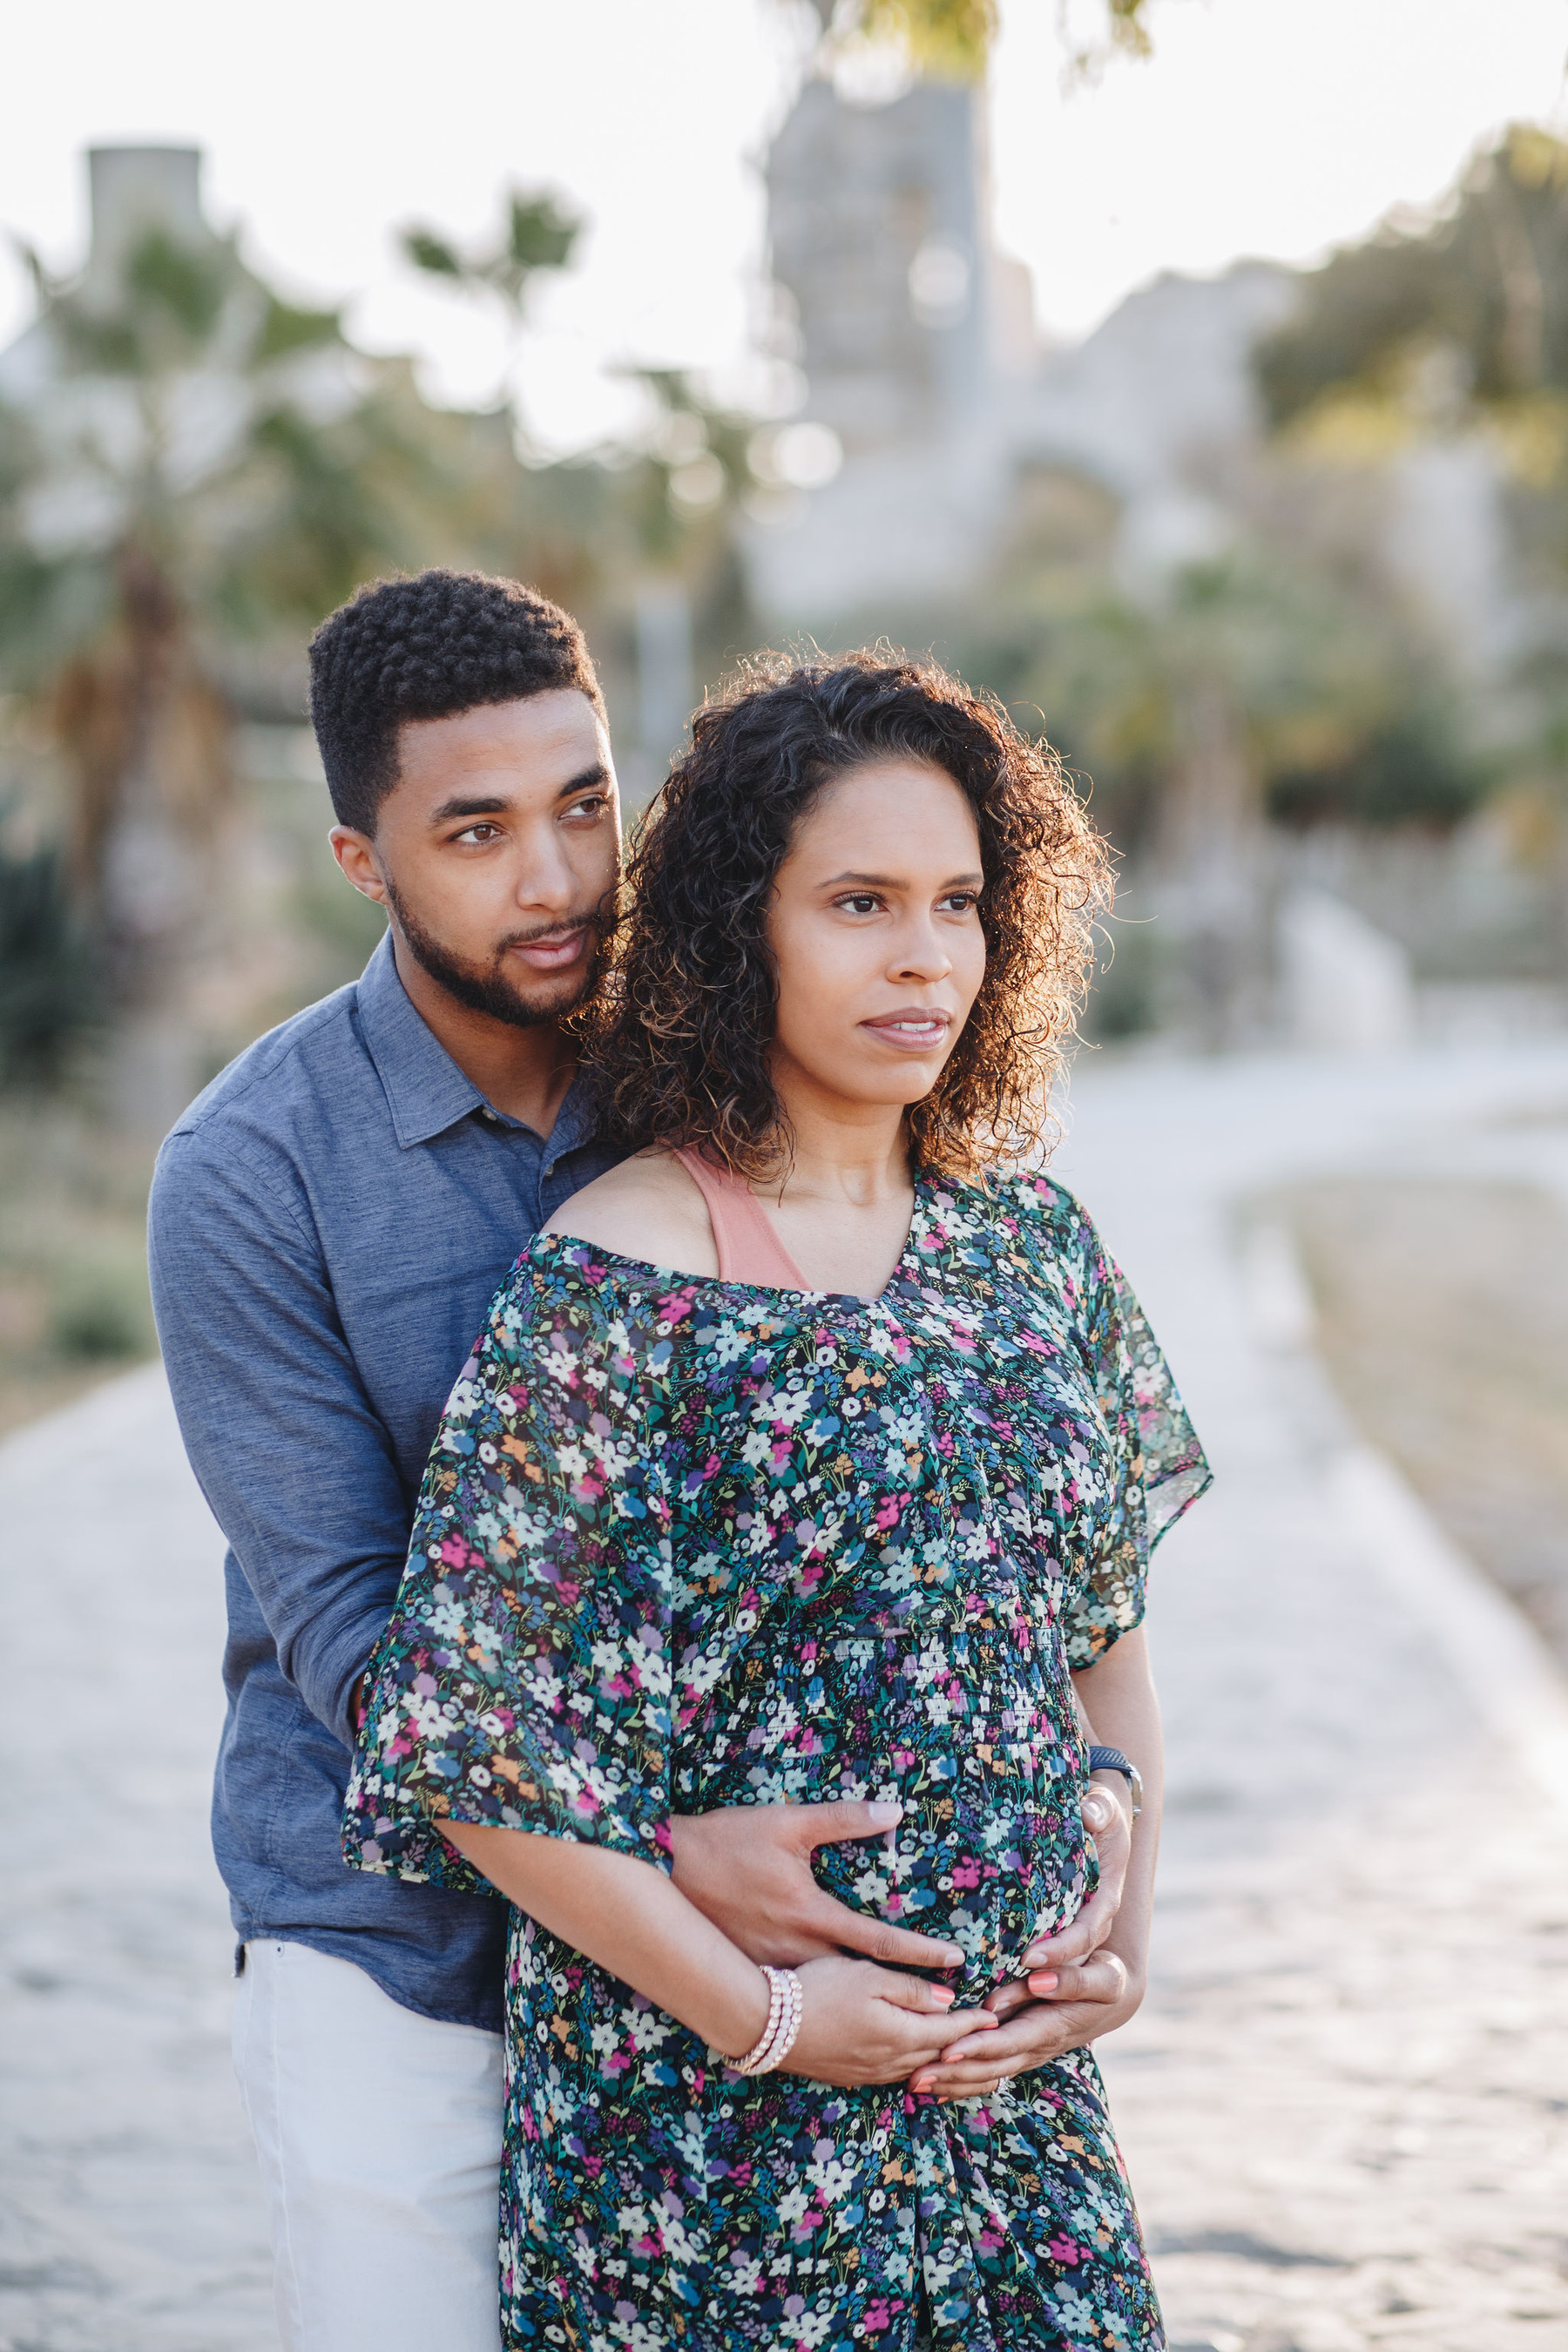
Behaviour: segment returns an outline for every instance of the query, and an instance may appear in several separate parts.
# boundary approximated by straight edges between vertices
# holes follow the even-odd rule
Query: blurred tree
[[[498,569],[522,573],[580,615],[598,642],[623,640],[629,668],[636,671],[637,751],[625,745],[624,777],[635,799],[655,788],[696,693],[694,652],[710,673],[752,632],[733,527],[737,508],[762,488],[753,460],[759,420],[709,398],[688,372],[667,367],[630,367],[623,372],[647,394],[645,419],[620,439],[563,460],[549,460],[531,437],[524,404],[527,383],[515,364],[509,369],[500,408],[523,462],[514,483],[471,517],[476,549]],[[422,226],[403,231],[402,248],[414,265],[461,293],[500,299],[518,337],[525,322],[534,273],[570,254],[578,227],[551,193],[512,191],[500,237],[464,255],[443,233]]]
[[[1139,875],[1145,902],[1159,909],[1166,1013],[1192,1022],[1211,1045],[1232,1041],[1257,1011],[1267,962],[1267,822],[1337,818],[1378,824],[1454,819],[1480,789],[1473,765],[1428,725],[1436,705],[1392,620],[1300,560],[1300,551],[1257,545],[1176,572],[1159,592],[1136,600],[1093,575],[1054,580],[1035,610],[1038,650],[1033,664],[1016,666],[1007,694],[1036,706],[1070,764],[1091,780],[1092,812]],[[1121,940],[1126,986],[1142,1003],[1154,987],[1154,938]],[[1014,628],[1027,590],[1015,580],[1006,594]]]
[[[1256,551],[1184,568],[1158,597],[1137,601],[1099,581],[1081,583],[1076,595],[1058,591],[1041,618],[1041,651],[1017,689],[1047,714],[1049,727],[1095,780],[1098,811],[1124,851],[1152,855],[1171,871],[1201,870],[1253,837],[1263,820],[1269,780],[1279,772],[1314,772],[1348,761],[1389,712],[1395,691],[1380,636],[1333,586],[1275,555]]]
[[[652,396],[648,421],[625,442],[590,453],[588,479],[582,463],[547,468],[560,478],[527,500],[530,525],[548,530],[545,513],[561,512],[587,531],[598,567],[603,570],[612,544],[660,568],[689,567],[713,553],[714,526],[721,526],[736,500],[756,484],[749,455],[757,420],[707,400],[689,373],[672,368],[634,367],[623,371]],[[401,249],[416,268],[458,290],[498,299],[516,331],[525,324],[532,285],[539,272],[566,266],[583,227],[550,190],[528,192],[508,191],[500,236],[466,252],[441,231],[417,224],[400,232]],[[523,451],[530,448],[527,418],[514,381],[504,394]],[[535,473],[530,489],[542,488]]]
[[[228,790],[229,688],[237,646],[312,622],[369,570],[419,547],[441,482],[440,432],[419,405],[405,366],[366,361],[345,342],[336,312],[303,310],[282,300],[244,267],[231,241],[151,227],[79,285],[54,281],[35,263],[39,317],[0,367],[0,682],[21,691],[46,722],[71,785],[70,867],[101,946],[105,978],[121,1012],[148,1011],[177,991],[177,971],[211,916],[213,856]]]
[[[52,1084],[67,1074],[81,1042],[99,1028],[103,1010],[92,946],[72,904],[60,851],[50,844],[14,856],[0,842],[0,1089]]]
[[[1514,125],[1468,168],[1451,200],[1434,218],[1413,226],[1394,221],[1364,243],[1342,248],[1304,279],[1297,313],[1258,350],[1258,377],[1273,422],[1284,425],[1347,395],[1406,415],[1415,425],[1429,422],[1434,399],[1453,408],[1508,408],[1568,394],[1568,145],[1535,126]]]
[[[861,43],[890,46],[901,51],[918,74],[961,80],[976,79],[983,72],[999,26],[998,0],[812,0],[821,26],[825,51]],[[1075,73],[1090,73],[1113,54],[1145,57],[1152,48],[1147,26],[1150,0],[1103,0],[1103,29],[1099,37],[1086,43],[1071,38],[1068,0],[1058,0],[1058,19]]]
[[[502,234],[497,242],[466,252],[433,228],[414,224],[402,231],[400,241],[405,256],[416,267],[429,274],[494,293],[513,315],[521,315],[532,279],[541,272],[560,270],[567,266],[583,226],[581,221],[561,208],[550,191],[528,194],[515,188],[508,193]]]
[[[1268,411],[1288,447],[1311,457],[1373,467],[1410,444],[1472,441],[1489,447],[1511,604],[1505,632],[1507,682],[1489,723],[1518,771],[1535,770],[1549,798],[1568,809],[1568,730],[1561,647],[1568,572],[1568,143],[1539,127],[1516,123],[1471,161],[1447,202],[1425,220],[1394,222],[1306,276],[1295,315],[1258,349],[1256,368]],[[1279,813],[1299,816],[1323,803],[1442,823],[1476,804],[1483,782],[1440,699],[1413,711],[1339,772],[1280,779]],[[1559,849],[1568,905],[1568,824],[1560,824]]]
[[[1317,756],[1305,760],[1289,745],[1272,764],[1265,781],[1268,814],[1278,823],[1301,828],[1323,823],[1352,824],[1377,831],[1413,825],[1430,831],[1447,831],[1475,811],[1492,782],[1489,765],[1470,741],[1467,713],[1428,681],[1408,677],[1403,703],[1373,725],[1353,729],[1341,745],[1329,740],[1311,747]]]

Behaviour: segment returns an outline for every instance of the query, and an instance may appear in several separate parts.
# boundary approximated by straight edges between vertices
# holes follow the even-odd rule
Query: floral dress
[[[345,1821],[345,1854],[355,1866],[468,1889],[480,1883],[438,1834],[443,1818],[588,1841],[669,1870],[671,1812],[851,1797],[903,1801],[896,1832],[817,1853],[817,1876],[841,1900],[959,1944],[966,1959],[948,1979],[969,2000],[1018,1969],[1025,1945],[1075,1916],[1095,1878],[1079,1806],[1087,1771],[1068,1680],[1141,1620],[1150,1547],[1208,1480],[1203,1455],[1142,1314],[1079,1206],[1044,1177],[1015,1174],[973,1186],[922,1179],[902,1259],[879,1299],[756,1287],[669,1273],[563,1237],[535,1238],[502,1288],[436,1438],[395,1613],[379,1646]],[[689,2030],[519,1912],[512,1915],[500,2271],[506,2344],[603,2352],[1120,2352],[1164,2341],[1134,2212],[1091,2053],[1076,2051],[970,2102],[945,2104],[897,2084],[837,2090],[788,2073],[742,2079]]]

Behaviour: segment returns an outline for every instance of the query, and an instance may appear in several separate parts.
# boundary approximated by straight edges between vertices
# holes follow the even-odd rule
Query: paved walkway
[[[1385,1164],[1534,1175],[1568,1193],[1568,1047],[1351,1066],[1298,1061],[1086,1067],[1061,1167],[1102,1220],[1172,1354],[1221,1477],[1216,1491],[1162,1549],[1152,1622],[1167,1702],[1173,1784],[1154,1989],[1106,2061],[1172,2326],[1183,2352],[1561,2352],[1568,2344],[1568,1819],[1552,1808],[1538,1769],[1487,1723],[1524,1721],[1508,1641],[1478,1663],[1408,1560],[1397,1578],[1345,1472],[1348,1438],[1310,1362],[1248,1286],[1240,1200],[1282,1177]],[[275,2352],[257,2188],[226,2063],[228,1923],[205,1843],[206,1780],[218,1722],[218,1543],[183,1465],[158,1373],[147,1370],[0,1446],[0,1585],[12,1658],[0,1742],[14,1823],[0,1964],[0,2352]]]
[[[1152,2246],[1173,2345],[1233,2352],[1563,2352],[1568,2334],[1568,1822],[1542,1781],[1538,1686],[1525,1690],[1529,1639],[1495,1640],[1496,1671],[1467,1653],[1436,1555],[1426,1591],[1347,1475],[1351,1440],[1309,1356],[1280,1339],[1277,1300],[1248,1294],[1247,1196],[1310,1173],[1382,1168],[1527,1175],[1568,1192],[1568,1050],[1420,1058],[1356,1067],[1300,1061],[1083,1069],[1060,1172],[1085,1195],[1146,1301],[1215,1462],[1217,1486],[1159,1553],[1151,1630],[1167,1708],[1172,1792],[1153,1990],[1142,2015],[1105,2053],[1113,2101]],[[1530,1738],[1505,1744],[1476,1702]]]

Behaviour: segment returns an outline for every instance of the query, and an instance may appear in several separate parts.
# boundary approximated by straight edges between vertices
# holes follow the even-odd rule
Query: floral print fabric
[[[345,1822],[345,1856],[357,1866],[464,1888],[480,1884],[438,1833],[444,1817],[594,1841],[668,1869],[671,1812],[845,1796],[901,1799],[900,1827],[883,1841],[822,1850],[817,1874],[841,1900],[955,1941],[966,1958],[950,1979],[969,1999],[1016,1969],[1026,1943],[1076,1914],[1095,1876],[1079,1808],[1086,1769],[1068,1680],[1141,1620],[1150,1549],[1208,1480],[1202,1454],[1143,1318],[1078,1203],[1042,1176],[973,1186],[921,1181],[901,1263],[876,1302],[679,1276],[556,1236],[535,1239],[502,1289],[436,1439],[395,1614],[377,1649]],[[518,1914],[509,1949],[509,2055],[501,2270],[508,2347],[909,2351],[917,2343],[976,2352],[1121,2352],[1163,2340],[1093,2057],[1079,2051],[980,2100],[948,2105],[894,2086],[834,2091],[786,2073],[744,2081],[683,2027]]]

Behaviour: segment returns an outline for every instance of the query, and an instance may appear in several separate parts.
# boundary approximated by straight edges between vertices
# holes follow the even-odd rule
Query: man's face
[[[439,719],[405,722],[399,731],[399,780],[380,805],[374,836],[340,825],[331,834],[334,851],[353,886],[386,906],[407,948],[429,976],[465,1006],[519,1027],[549,1022],[570,1011],[592,986],[620,867],[619,802],[606,734],[585,694],[561,688]]]

